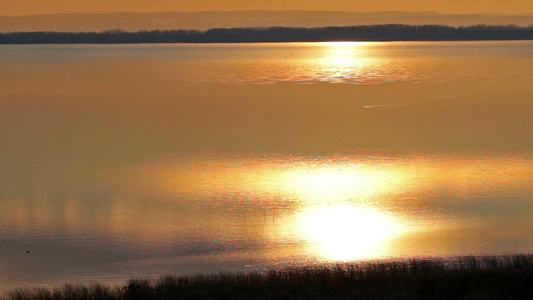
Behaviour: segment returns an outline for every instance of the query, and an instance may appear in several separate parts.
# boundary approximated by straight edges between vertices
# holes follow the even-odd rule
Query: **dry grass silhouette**
[[[15,300],[54,299],[239,299],[476,299],[533,299],[533,254],[520,254],[518,255],[470,257],[461,257],[453,259],[414,259],[405,261],[375,262],[368,262],[360,264],[341,264],[330,266],[274,270],[263,273],[234,273],[202,274],[191,276],[165,276],[156,281],[141,279],[131,279],[122,286],[112,287],[100,284],[93,284],[89,286],[68,284],[56,289],[35,288],[31,289],[19,289],[5,293],[5,299]]]

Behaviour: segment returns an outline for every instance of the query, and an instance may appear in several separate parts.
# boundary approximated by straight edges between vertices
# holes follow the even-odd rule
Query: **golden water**
[[[132,45],[0,46],[0,289],[28,285],[97,280],[112,283],[130,278],[224,270],[252,270],[365,259],[470,254],[496,254],[532,251],[533,139],[532,103],[533,42],[434,42],[430,43],[314,43],[234,45]]]

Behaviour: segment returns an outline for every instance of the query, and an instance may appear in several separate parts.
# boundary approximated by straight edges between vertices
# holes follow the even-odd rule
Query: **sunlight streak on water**
[[[357,198],[367,198],[379,193],[384,193],[393,190],[398,192],[406,174],[402,174],[401,170],[391,168],[387,169],[383,168],[373,168],[365,165],[337,164],[314,167],[299,167],[282,172],[279,176],[280,184],[286,188],[288,192],[298,194],[301,198],[316,201],[338,201]]]

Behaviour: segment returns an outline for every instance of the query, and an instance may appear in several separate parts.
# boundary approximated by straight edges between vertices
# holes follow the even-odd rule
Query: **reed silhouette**
[[[112,287],[96,283],[88,286],[68,284],[62,287],[53,289],[36,288],[32,289],[19,289],[5,293],[5,299],[13,300],[92,299],[96,300],[103,299],[533,299],[533,255],[529,254],[514,255],[471,257],[460,257],[452,259],[415,259],[400,261],[369,262],[357,264],[342,264],[317,267],[306,267],[250,273],[232,273],[202,274],[190,276],[165,276],[156,281],[141,279],[131,279],[122,286]]]

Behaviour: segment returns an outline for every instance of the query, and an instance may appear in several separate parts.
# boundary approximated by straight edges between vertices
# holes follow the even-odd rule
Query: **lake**
[[[54,286],[67,281],[85,283],[96,281],[113,284],[135,277],[156,278],[162,275],[226,271],[260,271],[269,269],[366,260],[533,252],[533,41],[519,42],[361,42],[183,45],[0,45],[0,290],[17,287]]]

